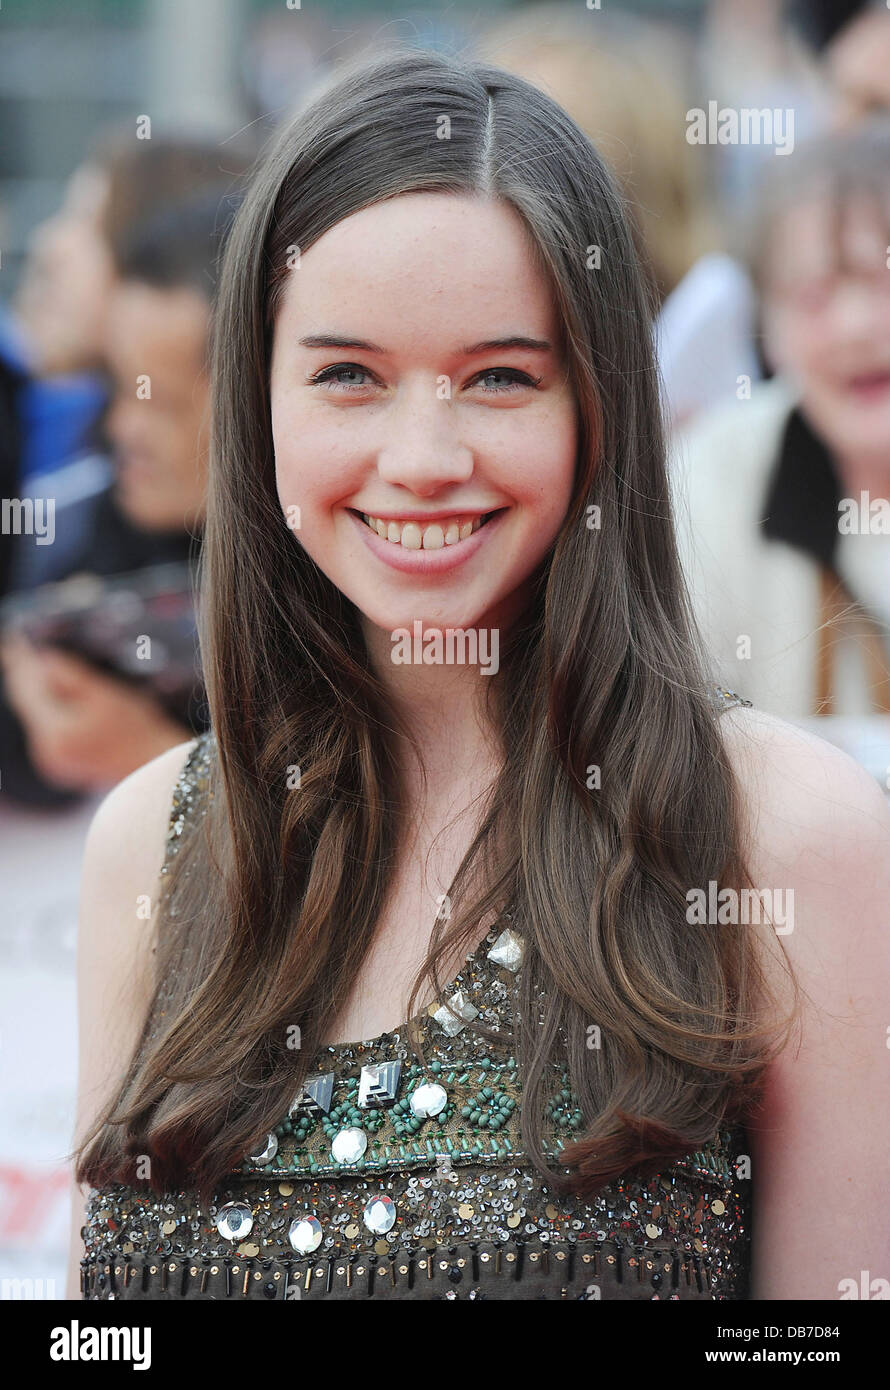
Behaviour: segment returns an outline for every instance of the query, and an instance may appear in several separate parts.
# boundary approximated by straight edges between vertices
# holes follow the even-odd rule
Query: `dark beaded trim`
[[[537,1240],[479,1241],[399,1248],[388,1254],[335,1254],[290,1260],[229,1256],[122,1257],[119,1251],[102,1250],[81,1261],[81,1295],[84,1300],[148,1298],[169,1300],[192,1299],[282,1300],[361,1297],[450,1299],[459,1298],[546,1298],[655,1300],[704,1299],[723,1301],[744,1297],[744,1292],[728,1284],[720,1288],[712,1278],[709,1259],[694,1252],[681,1256],[675,1250],[625,1245],[617,1236],[611,1239],[543,1243]]]

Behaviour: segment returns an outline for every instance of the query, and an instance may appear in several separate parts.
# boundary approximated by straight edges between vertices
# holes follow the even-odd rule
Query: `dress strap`
[[[159,882],[159,902],[166,902],[173,889],[175,876],[171,876],[171,867],[185,837],[186,830],[193,828],[206,809],[212,791],[210,783],[210,770],[215,740],[210,729],[196,737],[189,750],[174,786]],[[147,1019],[140,1048],[140,1056],[144,1054],[148,1041],[155,1036],[163,1018],[172,985],[172,980],[159,981],[157,994]],[[158,946],[156,941],[151,951],[156,955]],[[170,910],[175,912],[175,905],[170,904]]]
[[[168,821],[163,863],[161,874],[166,875],[175,856],[181,846],[183,834],[206,809],[207,801],[212,792],[210,786],[210,768],[214,742],[213,730],[206,730],[195,739],[186,757],[174,787]]]

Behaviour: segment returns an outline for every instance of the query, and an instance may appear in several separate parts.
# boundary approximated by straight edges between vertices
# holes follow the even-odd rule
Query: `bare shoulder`
[[[173,791],[195,740],[175,745],[127,777],[106,795],[93,816],[86,839],[82,868],[77,950],[77,984],[79,1052],[75,1144],[81,1143],[122,1079],[122,1071],[138,1042],[152,990],[150,917],[163,858]],[[78,1267],[83,1250],[81,1234],[87,1190],[72,1180],[71,1234],[66,1296],[78,1297]]]
[[[890,803],[875,778],[846,753],[819,737],[766,712],[738,706],[725,712],[719,721],[725,746],[742,793],[749,864],[755,877],[781,870],[800,879],[801,883],[827,883],[833,875],[872,870],[884,872],[890,846]]]
[[[175,745],[131,774],[106,795],[94,815],[87,836],[82,864],[77,950],[78,1013],[80,1049],[79,1122],[91,1116],[118,1075],[122,1060],[133,1051],[152,989],[151,947],[155,900],[165,847],[173,791],[194,741]]]
[[[877,969],[890,970],[890,935],[886,928],[890,899],[890,802],[874,777],[851,757],[827,741],[763,711],[738,706],[724,713],[718,724],[742,794],[746,861],[755,889],[782,890],[794,909],[793,925],[783,937],[784,955],[800,972],[803,986],[815,986],[817,976],[825,981],[824,989],[816,988],[816,996],[832,993],[828,978],[839,979],[834,967],[849,960],[851,950]]]
[[[127,981],[127,995],[121,994],[119,1009],[133,1019],[149,987],[147,967],[152,943],[150,929],[164,857],[173,791],[187,758],[195,745],[194,739],[172,747],[125,778],[103,798],[90,823],[83,856],[78,933],[78,987],[81,1010],[89,1011],[100,998],[106,998],[106,1023],[114,1022],[110,986]]]
[[[880,784],[854,760],[820,738],[763,712],[737,707],[720,717],[724,741],[741,790],[747,829],[746,860],[754,888],[785,892],[783,934],[756,927],[777,997],[784,1007],[789,965],[800,988],[799,1029],[766,1071],[763,1103],[748,1129],[759,1213],[752,1256],[753,1298],[838,1299],[863,1270],[885,1269],[890,1239],[890,1219],[880,1178],[890,1137],[890,1070],[886,1064],[890,1000],[890,808]]]
[[[110,856],[123,867],[144,861],[161,863],[168,817],[174,789],[188,756],[196,746],[196,740],[189,740],[170,748],[126,777],[107,794],[99,805],[90,824],[87,840],[87,857],[102,859]]]
[[[117,1056],[110,1038],[124,1048],[131,1045],[136,1035],[141,1004],[147,1002],[150,983],[151,922],[160,871],[164,857],[169,815],[174,788],[194,741],[172,747],[124,779],[101,801],[89,828],[83,857],[78,934],[78,992],[83,1069],[85,1051],[98,1036],[107,1061]]]

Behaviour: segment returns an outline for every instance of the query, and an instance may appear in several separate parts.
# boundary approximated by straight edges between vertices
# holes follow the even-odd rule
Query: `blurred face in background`
[[[99,166],[85,164],[71,176],[62,206],[57,213],[35,229],[30,241],[23,276],[14,307],[34,354],[37,374],[48,376],[96,369],[102,365],[102,345],[109,299],[115,279],[113,260],[102,229],[102,216],[108,194],[107,176]]]
[[[207,473],[206,453],[209,410],[209,378],[205,361],[210,315],[209,303],[191,288],[159,289],[135,281],[123,281],[113,294],[108,317],[106,360],[114,385],[106,427],[115,454],[116,500],[130,521],[147,530],[191,529],[203,519]]]
[[[816,191],[809,199],[781,213],[772,224],[763,276],[763,322],[766,354],[772,366],[790,378],[801,392],[801,406],[814,429],[840,458],[890,462],[890,270],[887,263],[888,227],[874,203],[856,195],[846,200],[839,224],[834,202]]]

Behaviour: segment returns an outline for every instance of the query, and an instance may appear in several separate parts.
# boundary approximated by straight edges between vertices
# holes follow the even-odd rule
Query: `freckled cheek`
[[[522,506],[540,527],[557,530],[571,502],[575,473],[577,449],[577,434],[574,424],[568,425],[563,421],[555,420],[546,427],[527,435],[512,456],[509,473],[505,477],[506,488],[518,505]]]
[[[312,422],[306,415],[273,408],[271,417],[276,483],[279,499],[283,508],[299,505],[306,525],[318,524],[335,505],[355,491],[356,484],[352,481],[349,460],[355,456],[340,445],[339,451],[347,456],[338,458],[338,442],[332,439],[328,430],[313,429]]]

